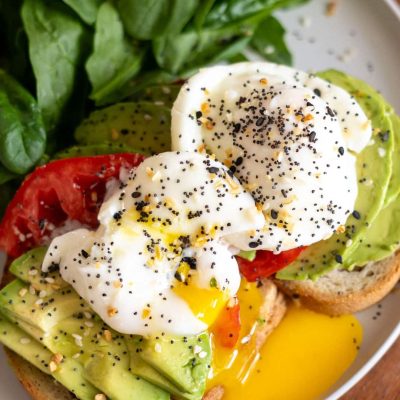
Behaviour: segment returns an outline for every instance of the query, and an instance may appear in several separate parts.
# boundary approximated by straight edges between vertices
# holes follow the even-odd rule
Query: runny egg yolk
[[[224,349],[213,343],[213,362],[207,389],[221,384],[224,388],[224,400],[252,399],[267,400],[312,400],[320,396],[334,384],[351,364],[356,357],[362,338],[362,328],[355,316],[344,316],[332,318],[294,305],[290,306],[284,319],[273,332],[259,352],[256,349],[255,337],[251,335],[257,324],[265,322],[258,319],[261,300],[260,292],[255,283],[242,283],[238,294],[242,327],[240,338],[234,349]]]
[[[226,293],[221,291],[216,288],[205,289],[192,285],[187,285],[182,282],[178,282],[173,289],[174,293],[184,300],[189,306],[195,317],[209,326],[213,324],[222,310],[229,298]]]

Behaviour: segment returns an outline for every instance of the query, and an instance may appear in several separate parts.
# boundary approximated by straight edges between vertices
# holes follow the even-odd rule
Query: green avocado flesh
[[[145,101],[154,103],[160,105],[164,105],[171,108],[174,102],[177,97],[182,85],[178,84],[166,84],[164,85],[156,85],[147,87],[134,95],[128,100],[137,101]]]
[[[10,270],[17,278],[0,291],[0,342],[20,355],[44,372],[52,376],[82,400],[92,400],[97,393],[103,393],[109,398],[115,400],[135,399],[152,400],[168,400],[173,393],[174,399],[200,400],[203,396],[211,358],[210,336],[206,333],[197,336],[144,338],[138,336],[122,335],[111,329],[96,316],[82,298],[66,283],[61,279],[58,270],[45,274],[40,271],[46,248],[35,248],[12,262]],[[62,362],[54,372],[50,370],[49,363],[53,354],[60,354],[64,357]]]
[[[176,338],[166,335],[158,337],[145,339],[137,336],[130,337],[129,346],[130,352],[136,358],[140,359],[140,362],[148,365],[152,370],[138,366],[131,365],[132,370],[140,376],[147,377],[148,372],[151,379],[156,380],[159,373],[174,386],[174,392],[179,398],[190,399],[201,399],[205,389],[208,367],[211,361],[211,346],[208,333],[204,333],[200,335],[182,338]],[[164,379],[161,384],[165,383]]]
[[[334,70],[330,70],[317,74],[322,78],[327,80],[343,88],[353,95],[372,122],[373,135],[371,142],[357,157],[358,194],[355,206],[355,212],[347,219],[344,232],[335,234],[327,240],[316,243],[306,249],[297,260],[277,273],[277,278],[287,280],[316,279],[323,274],[333,269],[338,268],[352,269],[357,266],[362,266],[371,261],[377,261],[391,254],[397,247],[400,240],[400,227],[397,218],[400,212],[400,204],[397,200],[400,188],[399,152],[400,140],[399,120],[392,108],[380,94],[364,82],[343,73]]]
[[[123,143],[118,143],[106,142],[104,143],[94,144],[88,145],[72,146],[58,153],[54,157],[54,159],[60,159],[76,157],[80,157],[102,155],[124,153],[131,152],[136,153],[140,153],[142,152]]]
[[[67,357],[63,357],[62,361],[52,373],[50,369],[50,364],[53,354],[51,351],[28,335],[20,328],[7,320],[0,314],[0,342],[10,349],[18,354],[37,368],[43,372],[51,375],[59,382],[80,399],[93,400],[96,395],[100,392],[83,377],[81,365],[73,359]]]
[[[53,272],[45,273],[41,271],[42,261],[47,251],[47,247],[40,247],[29,251],[10,264],[9,269],[12,274],[21,280],[29,283],[37,291],[45,291],[48,295],[59,289],[67,287],[68,285],[60,276],[58,270]]]
[[[108,143],[121,144],[145,154],[153,154],[167,151],[171,149],[170,126],[170,108],[160,104],[152,102],[141,101],[139,102],[133,102],[119,103],[103,109],[95,111],[89,115],[75,131],[75,137],[78,143],[82,145],[94,145]]]

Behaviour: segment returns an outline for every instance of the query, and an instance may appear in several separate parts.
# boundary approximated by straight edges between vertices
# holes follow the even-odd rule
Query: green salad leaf
[[[262,19],[277,9],[280,8],[298,5],[306,2],[308,0],[221,0],[219,1],[215,1],[209,12],[204,19],[204,25],[210,27],[216,27],[245,20],[249,18],[255,17]]]
[[[86,53],[87,45],[87,31],[79,19],[74,16],[64,4],[52,1],[40,0],[25,0],[22,7],[22,17],[29,41],[29,54],[36,80],[37,96],[39,106],[42,112],[46,128],[49,134],[53,133],[59,124],[68,103],[77,84],[78,70]]]
[[[36,164],[44,152],[46,143],[46,134],[41,114],[36,101],[21,85],[5,72],[0,70],[0,160],[6,170],[0,170],[0,184],[13,178],[13,173],[18,174],[25,174]]]
[[[177,79],[177,76],[162,70],[153,70],[141,74],[135,77],[129,81],[119,89],[114,91],[104,101],[105,104],[109,105],[114,103],[118,103],[124,101],[128,101],[134,98],[137,99],[137,95],[139,94],[149,87],[156,85],[165,84],[169,84]]]
[[[34,87],[34,81],[33,74],[29,59],[27,38],[25,33],[23,27],[20,11],[22,0],[4,1],[0,1],[0,41],[1,45],[0,56],[0,68],[5,70],[14,77],[29,90]]]
[[[251,41],[251,46],[267,59],[276,63],[290,65],[292,64],[292,56],[286,45],[284,38],[285,30],[278,20],[272,16],[269,16],[260,23],[255,32]]]
[[[90,25],[94,24],[97,15],[98,9],[103,0],[63,0],[65,4],[71,7],[80,17],[83,21]]]
[[[153,41],[153,52],[159,66],[164,69],[176,75],[180,71],[184,76],[188,75],[188,71],[192,72],[204,65],[217,62],[228,59],[244,50],[249,43],[257,25],[252,22],[248,21],[230,27],[203,29],[199,31],[195,29],[177,35],[165,36],[158,38]]]
[[[6,168],[2,165],[0,165],[0,187],[4,184],[18,177],[19,176],[14,173],[13,173]]]
[[[197,0],[118,0],[117,2],[120,13],[127,31],[133,38],[145,40],[153,39],[162,35],[179,33],[188,22],[195,12],[197,6],[202,2]]]
[[[204,0],[202,3],[201,7],[199,7],[194,18],[194,24],[197,30],[201,29],[204,23],[216,0]]]
[[[116,9],[111,3],[107,2],[100,7],[97,17],[94,40],[94,50],[87,61],[86,68],[92,87],[92,92],[90,96],[98,104],[104,104],[108,96],[121,87],[138,73],[142,63],[145,49],[140,49],[125,37],[122,22]]]

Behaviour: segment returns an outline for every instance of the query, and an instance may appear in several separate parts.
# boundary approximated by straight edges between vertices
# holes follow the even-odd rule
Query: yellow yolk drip
[[[194,315],[208,326],[210,326],[215,321],[228,300],[227,294],[215,288],[206,289],[197,287],[198,286],[178,282],[173,289],[174,293],[184,300],[189,306]]]
[[[254,347],[250,342],[245,346],[240,343],[244,337],[248,337],[251,341],[251,336],[249,336],[254,330],[259,322],[259,311],[262,301],[261,294],[255,283],[250,283],[242,280],[237,296],[239,300],[241,325],[240,338],[235,349],[225,348],[221,346],[217,346],[213,340],[213,359],[212,372],[215,377],[234,363],[239,366],[239,364],[243,374],[247,374],[246,365],[252,362],[256,354]]]
[[[225,390],[224,400],[254,399],[261,400],[311,400],[321,395],[335,383],[355,359],[362,337],[362,327],[354,316],[345,316],[332,318],[294,305],[290,306],[285,318],[268,339],[260,352],[255,351],[254,341],[249,334],[257,323],[264,323],[258,320],[261,297],[255,284],[243,283],[238,294],[241,309],[241,318],[242,324],[241,335],[235,349],[225,349],[214,346],[214,352],[211,378],[208,383],[208,389],[221,384]]]

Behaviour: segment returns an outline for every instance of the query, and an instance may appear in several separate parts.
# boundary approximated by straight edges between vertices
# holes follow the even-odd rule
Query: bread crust
[[[369,269],[363,272],[367,271],[374,275],[363,288],[347,288],[347,290],[326,290],[319,280],[315,282],[309,281],[286,281],[275,279],[275,283],[284,293],[293,298],[298,298],[301,303],[306,307],[318,312],[334,316],[354,313],[363,310],[380,301],[392,290],[400,278],[400,252],[397,252],[395,255],[381,261],[369,264],[363,268]],[[354,279],[355,274],[360,274],[362,270],[333,272],[332,273],[337,273],[350,274],[348,277]],[[329,279],[331,273],[328,273],[323,279]]]

